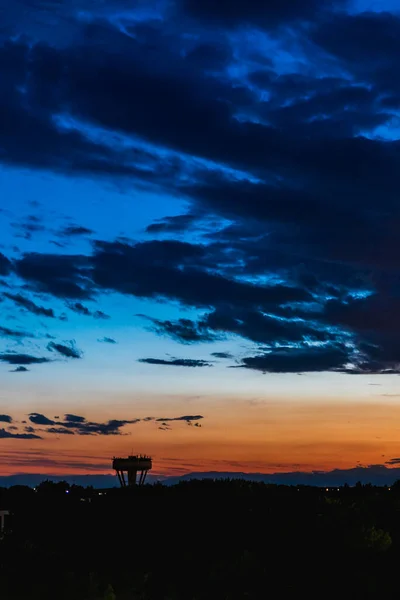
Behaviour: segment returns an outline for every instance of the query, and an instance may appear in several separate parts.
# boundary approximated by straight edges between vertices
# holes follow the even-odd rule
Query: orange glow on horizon
[[[363,465],[381,464],[400,455],[400,406],[394,403],[381,403],[376,401],[355,403],[310,403],[267,401],[254,405],[245,401],[235,401],[228,411],[226,401],[207,404],[204,408],[205,419],[201,428],[189,427],[185,422],[174,423],[170,431],[160,431],[155,423],[140,423],[126,427],[127,436],[50,436],[43,433],[43,440],[0,440],[0,455],[2,459],[1,475],[20,473],[41,473],[46,475],[111,474],[111,461],[113,456],[144,452],[151,454],[154,460],[153,474],[163,476],[202,471],[262,472],[261,473],[342,469]]]

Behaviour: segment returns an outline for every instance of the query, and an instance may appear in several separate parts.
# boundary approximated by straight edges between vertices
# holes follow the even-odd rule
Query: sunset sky
[[[400,88],[398,69],[400,54],[400,15],[396,1],[269,0],[0,0],[0,376],[0,476],[21,473],[64,475],[110,473],[112,456],[146,452],[153,456],[156,476],[179,475],[195,471],[270,473],[296,471],[305,472],[400,463],[400,201]]]

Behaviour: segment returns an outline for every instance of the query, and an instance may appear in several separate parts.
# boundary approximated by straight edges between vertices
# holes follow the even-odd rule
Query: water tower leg
[[[134,486],[136,485],[137,471],[135,470],[129,470],[128,473],[128,485],[130,486]]]
[[[145,481],[148,471],[147,470],[143,472],[142,486],[143,484],[144,486]]]

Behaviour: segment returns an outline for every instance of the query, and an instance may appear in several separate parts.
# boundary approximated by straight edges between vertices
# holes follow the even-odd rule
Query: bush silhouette
[[[103,600],[116,600],[116,596],[114,592],[113,587],[110,585],[109,584],[104,594]]]

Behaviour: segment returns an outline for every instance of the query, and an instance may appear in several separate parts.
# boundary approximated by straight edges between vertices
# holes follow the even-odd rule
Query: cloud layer
[[[110,436],[123,435],[123,429],[128,425],[135,425],[139,423],[157,423],[168,424],[166,428],[170,429],[170,423],[175,422],[184,422],[189,425],[194,425],[199,426],[199,422],[205,418],[201,415],[187,415],[176,417],[164,417],[160,418],[154,417],[136,418],[127,420],[113,419],[103,423],[93,422],[88,420],[82,416],[68,413],[64,415],[63,420],[56,417],[52,419],[40,413],[30,413],[29,420],[35,427],[27,426],[24,431],[30,434],[38,431],[42,431],[48,434],[53,434],[58,436],[63,435],[100,436]],[[31,439],[40,438],[36,434],[34,438],[20,438],[23,439]],[[3,419],[10,418],[8,415],[3,415]],[[12,420],[4,422],[12,423]]]
[[[92,228],[73,222],[56,233],[62,243],[79,239],[79,252],[65,251],[63,244],[54,254],[40,250],[0,254],[0,273],[9,286],[2,299],[35,316],[55,320],[56,310],[39,299],[62,301],[71,312],[105,321],[107,314],[87,307],[87,301],[100,302],[105,295],[114,294],[169,303],[198,312],[198,318],[159,319],[147,314],[144,326],[179,343],[190,345],[233,339],[244,339],[253,350],[229,364],[261,372],[287,373],[329,371],[356,374],[391,374],[400,372],[398,193],[400,180],[398,115],[400,107],[397,40],[400,34],[400,16],[389,13],[355,13],[344,0],[334,3],[311,0],[291,2],[179,0],[149,4],[151,17],[139,11],[133,20],[111,3],[101,10],[88,2],[88,20],[83,22],[57,2],[41,7],[53,15],[54,28],[61,32],[59,43],[34,20],[20,22],[25,36],[16,37],[13,19],[5,25],[0,37],[0,67],[3,78],[0,101],[3,126],[0,130],[0,160],[6,166],[121,182],[179,199],[187,207],[182,215],[156,215],[140,239],[97,239]],[[4,351],[0,355],[0,361],[20,367],[53,361],[44,354]],[[211,366],[207,360],[142,358],[142,364],[196,367]],[[46,346],[54,355],[76,360],[84,355],[76,346],[56,340]],[[22,220],[18,230],[33,236],[46,230],[35,216]],[[0,335],[16,339],[30,334],[3,325]],[[28,14],[36,10],[31,3],[21,0]],[[113,337],[98,338],[112,345]]]
[[[62,418],[58,417],[51,418],[41,413],[33,412],[28,415],[29,425],[24,421],[19,421],[6,414],[0,415],[0,423],[5,425],[0,430],[0,439],[27,440],[41,440],[45,438],[76,435],[83,436],[117,436],[130,434],[126,430],[127,426],[141,423],[155,426],[160,429],[169,431],[173,424],[184,423],[189,426],[200,427],[204,416],[200,415],[190,415],[162,417],[150,417],[126,419],[111,419],[105,422],[90,421],[84,416],[67,413]]]

